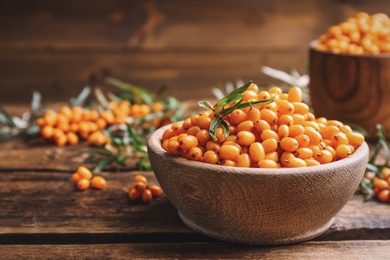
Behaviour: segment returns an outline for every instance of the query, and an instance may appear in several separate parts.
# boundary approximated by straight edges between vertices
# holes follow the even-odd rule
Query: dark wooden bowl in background
[[[360,55],[338,54],[315,50],[316,40],[310,44],[310,89],[312,106],[317,117],[323,116],[329,119],[334,119],[364,127],[368,132],[370,139],[375,137],[376,130],[375,126],[378,122],[383,125],[388,138],[390,137],[390,54],[372,55]]]

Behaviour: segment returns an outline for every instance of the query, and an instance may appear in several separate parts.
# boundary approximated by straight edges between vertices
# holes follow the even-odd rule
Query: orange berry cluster
[[[375,177],[374,182],[373,180],[374,190],[374,195],[378,200],[382,202],[386,202],[390,200],[390,168],[386,167],[384,167],[381,171],[381,178]]]
[[[291,87],[287,93],[283,93],[279,87],[273,87],[266,91],[259,91],[257,84],[253,84],[243,92],[244,102],[264,100],[274,97],[273,102],[266,105],[256,106],[233,110],[229,115],[222,117],[229,127],[230,133],[227,137],[224,132],[224,128],[220,126],[216,129],[215,134],[217,141],[213,140],[209,132],[210,126],[215,116],[214,111],[209,110],[186,119],[182,122],[175,123],[162,134],[162,148],[174,155],[179,155],[188,159],[213,164],[241,167],[280,168],[281,167],[303,167],[329,163],[349,156],[354,153],[355,149],[363,143],[365,139],[363,135],[352,131],[351,127],[335,120],[328,120],[323,117],[317,118],[309,111],[309,107],[302,102],[302,90],[297,87]]]
[[[162,103],[158,102],[154,103],[151,107],[144,104],[131,104],[127,101],[123,101],[119,103],[111,102],[109,104],[110,109],[104,111],[100,113],[94,109],[86,109],[76,106],[72,108],[68,106],[63,106],[58,113],[52,110],[47,111],[43,117],[37,119],[36,123],[41,128],[41,136],[47,139],[53,139],[58,146],[63,146],[67,144],[74,145],[79,144],[80,138],[87,139],[89,145],[103,145],[108,141],[108,137],[101,131],[110,125],[117,124],[131,123],[131,118],[140,118],[144,117],[152,112],[161,111],[164,107]]]
[[[369,15],[363,12],[359,12],[352,18],[347,19],[345,22],[332,26],[328,29],[327,33],[320,36],[320,41],[316,47],[317,50],[328,51],[335,53],[362,54],[369,54],[390,53],[390,19],[386,14],[380,13]]]
[[[162,194],[162,190],[159,186],[155,185],[148,185],[148,183],[146,177],[142,175],[136,175],[134,178],[133,183],[129,188],[128,197],[129,195],[130,200],[135,201],[140,199],[145,203],[149,203],[154,197],[158,197]]]
[[[93,176],[92,172],[87,168],[83,166],[80,166],[75,173],[72,174],[72,180],[76,185],[79,190],[85,190],[89,188],[91,186],[96,189],[103,189],[106,185],[106,181],[103,177],[99,176]]]

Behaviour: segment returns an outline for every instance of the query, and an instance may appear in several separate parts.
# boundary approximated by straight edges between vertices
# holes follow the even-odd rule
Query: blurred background
[[[275,0],[269,1],[247,0],[240,1],[230,0],[173,0],[169,1],[147,0],[114,0],[94,1],[44,0],[40,1],[18,0],[1,0],[0,5],[0,104],[29,103],[34,90],[40,91],[45,101],[66,101],[79,93],[84,86],[103,86],[102,77],[109,76],[138,85],[154,92],[164,89],[163,96],[171,95],[182,100],[212,97],[211,88],[238,79],[245,81],[252,79],[259,85],[278,84],[276,80],[261,73],[260,68],[266,66],[289,72],[293,67],[301,74],[308,73],[308,47],[310,42],[326,31],[329,26],[340,23],[360,10],[372,14],[378,12],[390,14],[390,1],[384,0]]]

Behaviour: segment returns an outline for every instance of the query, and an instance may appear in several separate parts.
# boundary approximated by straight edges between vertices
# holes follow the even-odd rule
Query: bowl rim
[[[202,162],[189,160],[180,156],[173,155],[164,150],[161,145],[161,138],[164,131],[170,128],[172,124],[170,124],[159,128],[148,137],[147,144],[148,152],[152,152],[163,158],[168,159],[179,166],[190,167],[196,169],[204,169],[206,164],[208,170],[219,172],[248,175],[275,175],[279,176],[303,174],[313,173],[317,172],[319,173],[344,167],[347,165],[352,165],[364,159],[365,157],[368,163],[369,148],[366,142],[359,146],[351,156],[331,163],[315,166],[296,168],[252,168],[238,167],[209,164]]]
[[[323,50],[319,50],[315,49],[315,46],[318,44],[319,40],[317,39],[315,40],[314,40],[309,43],[309,47],[310,51],[316,52],[319,53],[332,55],[337,56],[351,57],[360,58],[358,57],[367,58],[390,58],[390,53],[371,54],[358,54],[340,53],[335,53],[328,51]]]

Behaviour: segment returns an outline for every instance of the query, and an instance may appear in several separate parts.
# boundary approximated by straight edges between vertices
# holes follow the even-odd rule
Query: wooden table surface
[[[133,177],[141,172],[131,168],[121,171],[109,170],[101,173],[107,180],[107,187],[103,190],[94,190],[78,191],[71,181],[71,173],[81,164],[80,158],[73,156],[82,146],[59,148],[52,145],[37,145],[27,144],[18,138],[0,144],[0,259],[72,259],[76,259],[191,258],[211,258],[300,259],[390,259],[390,205],[378,203],[374,201],[364,202],[362,196],[355,195],[337,215],[331,228],[323,235],[311,241],[292,245],[276,246],[252,246],[228,243],[203,236],[186,227],[180,219],[175,208],[165,196],[156,199],[147,205],[130,201],[126,194]],[[157,183],[153,172],[144,172],[151,183]]]

